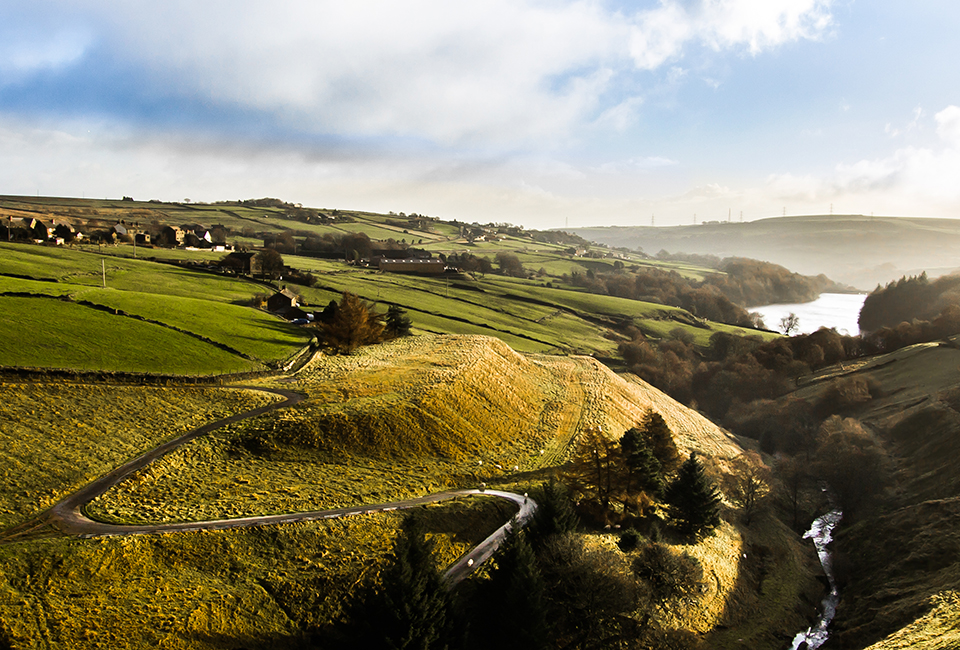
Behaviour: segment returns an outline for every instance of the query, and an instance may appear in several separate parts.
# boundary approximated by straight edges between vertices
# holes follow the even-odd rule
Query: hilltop
[[[817,215],[768,218],[745,223],[709,222],[698,225],[667,227],[598,227],[569,229],[574,233],[590,240],[656,255],[660,251],[703,255],[748,257],[780,264],[800,273],[814,275],[822,273],[837,281],[867,290],[907,275],[916,275],[925,270],[932,278],[957,270],[960,251],[960,220],[927,218],[850,215]]]

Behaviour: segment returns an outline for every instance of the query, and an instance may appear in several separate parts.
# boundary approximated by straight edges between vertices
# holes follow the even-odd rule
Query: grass
[[[260,370],[284,360],[308,343],[312,334],[267,313],[244,306],[255,293],[267,291],[260,285],[136,259],[106,258],[107,289],[101,289],[101,257],[68,249],[0,244],[0,274],[14,274],[35,279],[0,275],[0,294],[30,294],[0,296],[0,303],[8,315],[0,325],[0,334],[20,344],[0,348],[0,365],[198,375]],[[43,296],[62,296],[112,309],[113,313],[66,301],[48,299]],[[121,316],[118,311],[153,322]]]
[[[398,499],[462,485],[493,484],[525,485],[564,460],[578,431],[599,425],[614,435],[634,424],[648,407],[658,408],[684,449],[694,444],[704,457],[718,463],[740,451],[720,429],[641,382],[626,382],[592,359],[517,354],[496,339],[485,337],[424,336],[364,348],[355,355],[317,358],[285,384],[308,395],[301,405],[222,429],[166,456],[105,495],[88,509],[92,515],[117,522],[189,520],[308,510]],[[392,513],[327,522],[275,526],[267,529],[86,540],[45,540],[0,547],[0,619],[19,644],[28,639],[37,647],[117,648],[166,647],[224,649],[298,647],[308,629],[322,629],[338,618],[359,582],[375,580],[401,518]],[[66,471],[88,456],[108,466],[134,453],[124,446],[151,446],[151,438],[214,416],[195,407],[207,402],[225,410],[244,395],[225,391],[17,385],[6,390],[8,447],[40,448],[39,436],[50,430],[56,454],[36,454],[32,480],[65,486],[83,482]],[[699,556],[715,580],[696,608],[671,609],[672,625],[705,630],[717,622],[732,622],[725,606],[739,591],[741,537],[727,524],[720,535],[687,550]],[[475,499],[420,510],[435,538],[443,566],[507,519],[513,511],[491,500]],[[19,520],[42,505],[30,503],[18,509]],[[16,503],[16,488],[8,487],[10,503]],[[150,424],[149,431],[134,428],[142,421]],[[80,425],[89,418],[99,426]]]
[[[16,345],[5,346],[0,357],[4,366],[56,368],[76,370],[96,370],[193,375],[242,372],[262,369],[263,365],[248,360],[187,335],[159,325],[117,316],[76,304],[48,298],[12,297],[0,297],[0,309],[7,315],[0,323],[0,337],[7,341],[16,341]]]
[[[14,647],[130,650],[155,647],[202,650],[309,648],[308,631],[325,629],[341,617],[359,583],[376,582],[404,514],[386,513],[299,524],[289,524],[258,529],[83,540],[50,540],[0,547],[0,620],[13,638]],[[476,497],[415,509],[437,543],[436,560],[443,567],[505,522],[513,513],[492,499]]]
[[[110,386],[58,383],[4,383],[0,385],[0,528],[10,527],[38,513],[66,495],[128,460],[168,439],[207,422],[272,401],[266,394],[232,389],[189,389]]]

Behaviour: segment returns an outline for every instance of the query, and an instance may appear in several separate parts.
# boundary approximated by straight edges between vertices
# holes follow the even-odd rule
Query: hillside
[[[690,226],[662,227],[610,227],[576,228],[570,230],[585,238],[612,246],[620,246],[654,255],[661,251],[759,259],[782,265],[794,271],[810,275],[825,274],[834,280],[866,291],[906,275],[916,275],[925,270],[932,278],[957,269],[960,252],[960,220],[904,217],[868,217],[860,215],[822,215],[812,216],[768,218],[746,223],[713,222]]]
[[[0,349],[0,366],[204,375],[265,370],[285,363],[314,337],[311,328],[299,328],[252,306],[285,283],[309,310],[320,310],[347,290],[385,310],[390,304],[407,310],[418,333],[494,335],[521,352],[592,354],[617,363],[619,343],[638,333],[653,340],[682,336],[705,348],[715,332],[771,337],[772,333],[706,320],[681,307],[591,292],[573,283],[573,278],[622,273],[625,264],[696,279],[721,272],[685,263],[650,261],[641,257],[582,250],[508,226],[469,226],[422,217],[335,211],[328,214],[271,201],[204,205],[12,197],[0,197],[0,225],[14,241],[0,241],[0,305],[16,316],[0,325],[3,335],[20,337],[24,345]],[[446,257],[469,269],[433,277],[380,272],[375,264],[353,263],[353,256],[385,250]],[[264,247],[284,250],[285,280],[237,276],[234,270],[217,266],[231,247]],[[62,236],[38,245],[14,225],[29,216],[88,234],[68,242]],[[220,248],[179,245],[134,244],[132,233],[157,241],[173,229],[224,238]],[[494,259],[517,260],[511,271],[492,272]]]
[[[960,353],[955,344],[922,344],[822,371],[788,398],[814,399],[845,382],[862,380],[871,386],[872,397],[850,406],[843,415],[858,419],[878,434],[893,463],[892,488],[880,496],[878,507],[841,529],[837,539],[838,557],[836,563],[843,581],[836,623],[836,647],[888,650],[895,648],[954,648],[960,623],[960,610],[956,606],[960,572],[960,473],[956,461],[960,448],[960,379],[957,375]]]
[[[650,407],[662,413],[683,452],[695,449],[719,472],[742,451],[728,433],[639,380],[625,381],[592,358],[518,354],[496,338],[469,336],[419,336],[370,347],[348,357],[318,357],[292,377],[270,381],[305,392],[308,399],[297,408],[234,425],[200,439],[158,461],[91,505],[91,515],[118,522],[190,520],[256,513],[287,512],[389,500],[484,482],[524,489],[562,463],[576,434],[598,424],[617,437]],[[395,514],[381,514],[344,522],[303,523],[256,531],[231,531],[121,539],[47,540],[0,547],[0,620],[16,642],[30,639],[35,647],[137,648],[160,645],[197,648],[272,647],[302,643],[305,629],[334,620],[352,586],[378,567],[400,520]],[[765,518],[749,530],[728,522],[704,543],[681,547],[700,559],[711,579],[693,606],[664,613],[670,625],[705,633],[722,624],[712,648],[739,647],[737,638],[749,637],[756,647],[774,647],[802,625],[816,588],[808,557],[775,520]],[[468,508],[456,516],[436,511],[437,534],[450,560],[499,516]],[[7,415],[26,430],[42,428],[44,411],[36,406],[57,402],[60,386],[40,384]],[[761,546],[777,560],[757,581],[755,560],[739,560]],[[125,424],[105,410],[99,420],[113,431]],[[615,549],[613,535],[590,535],[591,543]],[[77,429],[79,438],[93,436],[93,431]],[[83,459],[83,446],[70,448]],[[220,389],[209,389],[212,403]],[[464,517],[476,524],[464,529]]]

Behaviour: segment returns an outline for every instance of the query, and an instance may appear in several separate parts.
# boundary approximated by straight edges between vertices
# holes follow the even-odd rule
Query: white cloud
[[[944,141],[955,147],[960,147],[960,107],[952,105],[935,114],[935,120],[937,123],[937,133]]]
[[[752,55],[799,39],[817,39],[832,25],[831,0],[697,0],[691,3],[678,0],[660,0],[660,7],[638,13],[631,34],[631,54],[637,67],[643,69],[655,69],[667,62],[679,58],[689,43],[699,43],[716,50],[743,48]]]
[[[480,4],[440,0],[287,0],[280,4],[266,0],[183,0],[114,2],[106,0],[36,0],[10,23],[16,46],[0,46],[0,72],[12,68],[29,71],[75,62],[95,44],[99,54],[137,72],[137,85],[130,94],[160,101],[179,96],[196,105],[253,113],[286,130],[362,137],[393,136],[449,145],[547,148],[568,141],[579,127],[591,125],[621,131],[633,125],[642,96],[639,88],[611,107],[608,96],[626,76],[680,59],[686,44],[696,42],[717,50],[740,49],[754,54],[792,40],[817,37],[830,25],[829,0],[663,0],[653,9],[632,14],[613,11],[598,0],[571,0],[549,3],[538,0],[486,0]],[[669,76],[672,84],[684,76],[679,66]]]

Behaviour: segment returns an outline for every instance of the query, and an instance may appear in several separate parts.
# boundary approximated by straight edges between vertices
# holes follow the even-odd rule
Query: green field
[[[200,375],[262,370],[288,359],[309,342],[313,335],[270,314],[245,306],[255,294],[270,291],[257,284],[143,260],[101,256],[73,250],[47,247],[0,244],[0,306],[8,316],[0,323],[0,335],[20,344],[0,348],[0,365],[9,366]],[[104,268],[107,288],[102,288]]]

